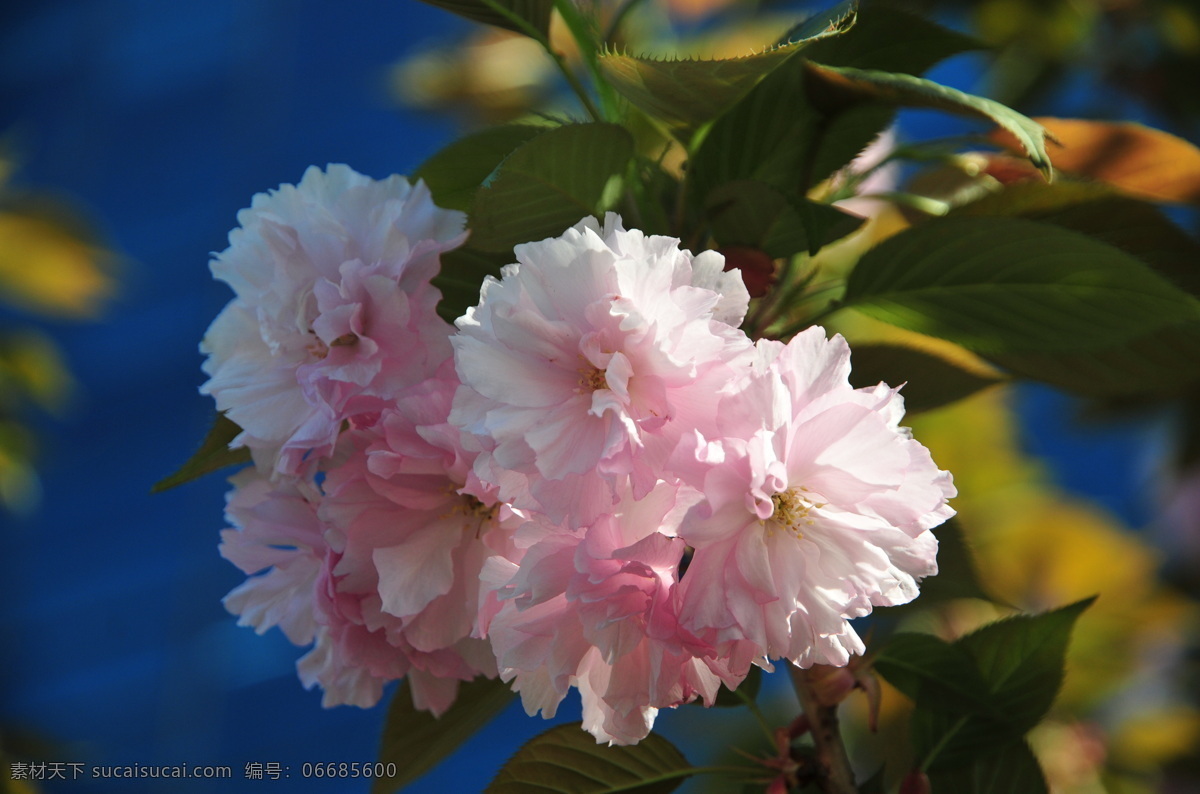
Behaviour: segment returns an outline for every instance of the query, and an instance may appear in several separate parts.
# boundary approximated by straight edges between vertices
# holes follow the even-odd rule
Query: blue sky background
[[[83,387],[66,419],[43,422],[43,506],[26,520],[2,517],[5,552],[0,558],[0,713],[6,725],[35,733],[54,745],[43,760],[97,764],[225,764],[234,767],[233,782],[46,784],[48,792],[367,791],[364,783],[297,780],[302,762],[373,761],[384,710],[320,709],[319,693],[303,691],[292,667],[300,653],[276,631],[262,638],[236,626],[219,601],[242,577],[216,553],[225,485],[219,475],[152,497],[148,488],[186,458],[206,429],[213,406],[196,392],[202,379],[197,343],[231,293],[208,275],[208,253],[226,247],[226,235],[253,194],[299,178],[308,165],[344,162],[373,177],[409,172],[456,134],[451,120],[399,110],[386,98],[385,70],[396,58],[469,25],[415,0],[212,0],[187,4],[144,0],[45,0],[0,10],[0,129],[13,134],[24,164],[16,179],[25,187],[55,190],[85,204],[129,262],[119,298],[101,324],[49,324]],[[1135,487],[1143,428],[1125,428],[1118,439],[1075,430],[1065,419],[1071,405],[1047,390],[1025,390],[1020,398],[1034,452],[1071,463],[1064,477],[1134,523],[1146,502]],[[548,727],[513,709],[413,791],[478,791],[522,740]],[[668,734],[703,733],[726,717],[689,711],[662,720]],[[278,762],[292,769],[288,782],[241,780],[246,762]],[[5,325],[30,318],[0,313]],[[569,705],[563,718],[578,718],[577,706]]]

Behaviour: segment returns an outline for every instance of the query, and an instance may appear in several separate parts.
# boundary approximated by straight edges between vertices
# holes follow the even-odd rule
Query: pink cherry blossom
[[[571,685],[579,689],[583,703],[583,725],[599,742],[634,744],[649,733],[658,710],[699,698],[710,706],[722,680],[735,687],[746,674],[748,660],[739,671],[679,626],[676,584],[685,542],[671,534],[685,511],[699,499],[699,494],[662,483],[641,501],[634,501],[627,490],[614,509],[583,530],[571,530],[541,521],[528,522],[516,533],[511,554],[490,559],[483,571],[487,599],[481,622],[493,644],[502,679],[512,680],[529,713],[552,717]]]
[[[520,521],[507,506],[497,502],[493,491],[470,490],[471,454],[459,446],[460,434],[445,422],[457,381],[433,378],[413,390],[382,416],[376,428],[347,433],[339,449],[350,449],[344,460],[327,474],[320,515],[337,533],[341,559],[334,569],[343,589],[359,594],[392,623],[389,635],[424,653],[457,646],[476,633],[480,588],[479,577],[485,558],[508,551],[511,525]]]
[[[429,282],[439,269],[439,255],[463,242],[464,214],[434,207],[427,188],[398,176],[376,182],[342,165],[331,165],[324,171],[310,167],[298,185],[254,196],[251,207],[238,213],[239,227],[229,234],[230,245],[211,262],[214,276],[229,283],[236,295],[208,330],[200,349],[209,356],[203,367],[211,378],[201,387],[244,432],[233,443],[250,447],[259,462],[285,473],[299,473],[330,452],[343,421],[382,410],[400,391],[423,381],[449,356],[448,325],[434,313],[440,294]]]
[[[795,337],[788,345],[760,341],[757,361],[743,391],[721,400],[715,440],[696,431],[675,457],[680,472],[706,495],[680,527],[679,534],[696,551],[681,585],[680,624],[722,651],[748,641],[767,659],[785,658],[805,668],[815,663],[842,665],[865,648],[848,620],[868,614],[874,606],[905,603],[917,596],[919,579],[936,573],[936,539],[929,530],[954,514],[946,501],[956,494],[949,473],[938,470],[927,451],[899,423],[903,413],[902,397],[887,385],[855,390],[848,384],[850,350],[840,335],[828,340],[817,326]]]
[[[480,571],[487,556],[510,551],[503,523],[514,520],[508,508],[463,492],[470,470],[470,457],[456,444],[460,435],[445,423],[456,382],[432,378],[411,389],[370,428],[343,433],[321,488],[298,478],[269,478],[252,469],[237,476],[228,511],[230,521],[241,530],[225,530],[221,553],[253,577],[226,597],[226,606],[261,633],[278,624],[295,644],[316,644],[298,665],[303,683],[323,687],[325,706],[349,703],[366,707],[379,701],[384,683],[407,675],[415,704],[439,714],[453,703],[459,681],[496,673],[495,659],[486,641],[476,637]],[[442,372],[453,372],[449,359]]]
[[[737,271],[725,273],[720,255],[710,251],[695,256],[678,248],[678,240],[624,230],[619,217],[610,213],[602,226],[593,218],[585,219],[559,237],[515,247],[518,263],[504,267],[501,281],[490,278],[483,285],[480,302],[457,321],[458,332],[452,340],[461,386],[450,420],[479,438],[478,476],[500,488],[502,498],[520,508],[545,512],[553,522],[568,521],[573,528],[587,525],[610,508],[619,479],[631,475],[637,497],[646,494],[662,476],[659,469],[683,431],[713,409],[713,397],[731,382],[734,362],[750,355],[751,343],[738,329],[749,299]]]

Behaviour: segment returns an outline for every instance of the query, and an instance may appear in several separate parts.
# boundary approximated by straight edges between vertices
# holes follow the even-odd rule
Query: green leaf
[[[229,449],[229,443],[242,432],[241,428],[222,413],[217,413],[209,430],[196,452],[173,474],[157,482],[151,489],[151,493],[158,493],[191,481],[228,466],[251,463],[250,451],[244,447]]]
[[[433,284],[443,293],[437,308],[438,314],[448,322],[452,323],[465,313],[466,309],[479,304],[481,287],[486,276],[500,277],[501,268],[513,259],[512,252],[483,252],[467,245],[441,255],[441,271],[433,280]]]
[[[1006,720],[1023,733],[1036,725],[1045,715],[1054,701],[1063,681],[1066,650],[1074,624],[1082,613],[1096,599],[1091,598],[1038,615],[1019,615],[991,623],[954,643],[970,654],[997,703],[1003,706]]]
[[[614,53],[602,53],[599,62],[602,73],[619,93],[650,117],[663,123],[685,146],[698,128],[719,116],[745,95],[757,82],[814,41],[841,34],[853,25],[856,15],[856,2],[837,7],[831,14],[820,14],[794,31],[797,37],[749,56],[726,59],[658,59]]]
[[[633,155],[633,139],[627,131],[615,124],[595,123],[568,125],[543,132],[518,148],[500,165],[490,183],[478,191],[470,211],[471,246],[483,251],[510,251],[514,245],[559,235],[588,215],[597,215],[612,207],[620,196],[622,177]]]
[[[484,23],[520,33],[527,33],[523,26],[482,0],[423,0],[423,1],[473,21]],[[552,0],[491,0],[495,5],[503,8],[526,23],[545,37],[549,34],[550,20],[554,5]]]
[[[1007,744],[1000,750],[984,756],[965,766],[951,770],[931,771],[929,775],[932,791],[936,794],[947,792],[954,794],[1048,794],[1048,787],[1040,766],[1025,740]]]
[[[701,211],[709,205],[713,192],[731,181],[750,180],[770,185],[786,195],[801,195],[852,160],[887,126],[894,113],[889,106],[865,105],[826,112],[810,103],[803,62],[797,58],[771,73],[729,111],[714,122],[688,164],[688,194],[691,205]]]
[[[578,724],[563,724],[550,729],[524,745],[504,766],[486,790],[490,794],[606,794],[610,792],[632,792],[661,794],[674,790],[691,772],[692,767],[683,756],[669,741],[653,733],[634,746],[602,746]]]
[[[902,391],[906,413],[912,414],[944,406],[1005,380],[1003,376],[988,372],[982,367],[969,367],[933,352],[894,343],[860,343],[853,346],[850,382],[856,388],[870,387],[882,382],[895,386],[904,384]]]
[[[722,683],[714,702],[715,707],[739,707],[755,700],[761,687],[762,669],[756,666],[751,666],[748,674],[735,691],[728,688]]]
[[[1105,350],[1084,353],[1031,351],[989,356],[995,363],[1017,376],[1041,381],[1086,397],[1107,398],[1137,397],[1170,398],[1184,394],[1200,383],[1200,369],[1193,365],[1200,357],[1200,321],[1192,320],[1181,324],[1171,325]]]
[[[706,209],[713,236],[721,246],[738,245],[758,248],[773,258],[784,258],[800,252],[814,253],[826,245],[851,233],[861,226],[864,220],[829,205],[787,196],[768,184],[751,180],[737,180],[723,185],[709,193]]]
[[[873,666],[885,679],[915,702],[919,708],[943,711],[955,714],[968,714],[991,715],[999,722],[1000,716],[988,694],[988,686],[975,667],[969,654],[962,648],[929,634],[899,633],[892,636],[876,656]]]
[[[942,688],[922,678],[912,722],[914,743],[923,767],[930,771],[958,768],[974,762],[1001,744],[1018,740],[1045,716],[1062,684],[1065,655],[1072,626],[1093,598],[1060,609],[1034,616],[1019,615],[990,624],[952,644],[961,664],[963,658],[983,682],[976,697],[987,702],[981,706],[957,697],[946,697]],[[950,680],[962,681],[963,673],[949,673],[944,658],[938,657],[937,676],[956,676]],[[908,659],[918,658],[910,652]]]
[[[982,42],[948,29],[918,14],[896,7],[880,4],[870,4],[863,8],[855,24],[845,35],[816,42],[805,51],[805,57],[813,61],[834,66],[920,74],[945,58],[967,51],[983,48]]]
[[[952,210],[950,216],[1005,216],[1022,217],[1061,226],[1103,241],[1138,258],[1175,285],[1195,296],[1200,296],[1200,244],[1176,225],[1158,208],[1144,201],[1116,194],[1112,188],[1102,184],[1060,180],[1052,184],[1028,181],[1019,182]]]
[[[984,119],[998,125],[1011,133],[1033,163],[1048,179],[1052,177],[1052,167],[1045,148],[1045,130],[1040,124],[998,102],[966,93],[925,79],[906,74],[856,68],[827,66],[810,61],[804,61],[810,81],[809,86],[813,104],[829,112],[866,102],[880,102],[909,107],[927,107]]]
[[[844,303],[885,322],[952,341],[984,354],[1081,352],[1116,346],[1163,327],[1200,318],[1200,303],[1157,276],[1137,259],[1109,245],[1056,226],[1017,218],[937,218],[891,237],[862,257],[848,279]]]
[[[467,210],[476,193],[498,167],[514,150],[534,137],[546,131],[545,127],[514,124],[493,127],[462,137],[444,148],[424,163],[413,175],[414,179],[423,179],[430,188],[435,204],[446,209]]]
[[[404,681],[393,697],[387,715],[379,753],[379,762],[396,765],[397,775],[391,778],[377,778],[372,787],[372,794],[389,794],[415,780],[435,766],[502,711],[515,697],[509,686],[500,680],[481,677],[460,685],[454,704],[437,719],[427,712],[418,710],[413,706],[408,680]]]

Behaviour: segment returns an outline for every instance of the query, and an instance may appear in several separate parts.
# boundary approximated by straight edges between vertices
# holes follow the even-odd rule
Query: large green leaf
[[[1144,201],[1117,194],[1110,186],[1060,179],[1052,184],[1030,181],[1018,182],[950,211],[950,216],[1012,216],[1052,223],[1103,241],[1137,257],[1177,286],[1193,295],[1200,296],[1200,244],[1175,224],[1157,207]]]
[[[784,258],[800,252],[814,253],[824,246],[853,232],[862,224],[863,220],[831,206],[800,198],[790,197],[768,184],[751,180],[737,180],[721,186],[709,194],[706,210],[713,236],[721,246],[740,245],[760,249],[773,258]]]
[[[597,215],[612,207],[620,196],[622,178],[633,155],[634,147],[632,136],[620,126],[604,123],[568,125],[543,132],[518,148],[497,168],[491,181],[477,192],[469,214],[472,246],[483,251],[507,251],[517,244],[558,235],[588,215]]]
[[[716,118],[738,101],[761,79],[814,41],[841,34],[855,23],[857,3],[852,2],[815,17],[796,30],[794,37],[778,45],[748,56],[724,59],[659,59],[616,53],[603,53],[599,60],[601,71],[614,87],[636,107],[663,124],[682,142],[687,144],[700,126]]]
[[[983,683],[977,695],[983,706],[962,697],[959,691],[947,696],[943,684],[931,684],[923,677],[913,717],[913,736],[916,752],[930,772],[965,767],[1003,745],[1018,740],[1046,715],[1063,681],[1066,650],[1073,625],[1092,598],[1049,612],[1032,616],[1022,615],[998,621],[958,640],[952,646]],[[962,682],[963,673],[950,673],[944,661],[938,661],[937,676]]]
[[[151,492],[158,493],[196,479],[225,467],[251,463],[250,451],[244,447],[231,449],[228,444],[242,432],[241,428],[222,413],[217,413],[209,430],[196,452],[173,474],[161,480],[152,487]]]
[[[806,60],[804,64],[809,78],[809,94],[814,105],[831,112],[858,104],[879,102],[908,107],[928,107],[962,115],[977,117],[993,123],[1008,131],[1016,140],[1036,167],[1049,178],[1052,174],[1051,162],[1045,147],[1045,130],[1040,124],[996,101],[966,93],[932,81],[907,74],[849,67],[829,66]]]
[[[970,654],[982,676],[987,682],[995,702],[1003,707],[1006,720],[1023,733],[1036,725],[1046,715],[1063,682],[1065,656],[1072,630],[1081,613],[1096,599],[1090,598],[1055,610],[1037,615],[1018,615],[989,624],[957,641],[956,645]]]
[[[1084,352],[1114,347],[1163,327],[1200,318],[1200,304],[1128,254],[1102,242],[1053,225],[1011,218],[959,218],[934,219],[892,237],[862,256],[848,280],[844,303],[885,322],[952,341],[984,354]]]
[[[554,5],[553,0],[493,0],[489,3],[484,0],[423,0],[423,1],[474,21],[499,27],[521,33],[527,33],[524,26],[496,8],[502,8],[532,28],[545,37],[549,34],[550,20]]]
[[[435,203],[440,207],[465,211],[469,208],[475,194],[497,168],[514,150],[534,137],[546,131],[545,127],[515,124],[492,127],[463,137],[444,148],[419,167],[412,177],[424,179],[430,189]]]
[[[460,685],[455,703],[437,719],[428,713],[414,708],[408,682],[404,682],[395,694],[389,707],[379,753],[379,762],[396,765],[397,776],[389,778],[377,778],[372,787],[372,794],[387,794],[398,790],[430,770],[503,710],[516,697],[508,685],[499,680],[482,678]]]
[[[863,7],[854,26],[842,36],[814,42],[804,53],[804,57],[817,62],[834,66],[920,74],[945,58],[984,46],[979,41],[941,26],[916,13],[892,6],[876,3]]]
[[[607,794],[611,792],[638,792],[642,794],[664,794],[676,788],[691,772],[692,768],[683,755],[668,741],[653,732],[635,746],[602,746],[578,724],[564,724],[550,729],[524,745],[504,766],[486,790],[490,794]]]
[[[961,768],[931,772],[929,776],[933,794],[1047,794],[1048,787],[1039,763],[1024,740],[1006,744],[995,752],[988,754]]]
[[[912,414],[944,406],[1006,379],[979,366],[968,366],[931,351],[894,343],[860,343],[853,346],[850,383],[857,388],[873,386],[881,382],[896,386],[904,384],[902,391],[906,413]]]

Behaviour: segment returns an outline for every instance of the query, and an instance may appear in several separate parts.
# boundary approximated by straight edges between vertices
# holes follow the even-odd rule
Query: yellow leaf
[[[116,291],[116,282],[112,271],[116,258],[104,248],[86,240],[55,219],[8,210],[0,213],[0,298],[25,310],[74,319],[88,319],[96,317]]]

